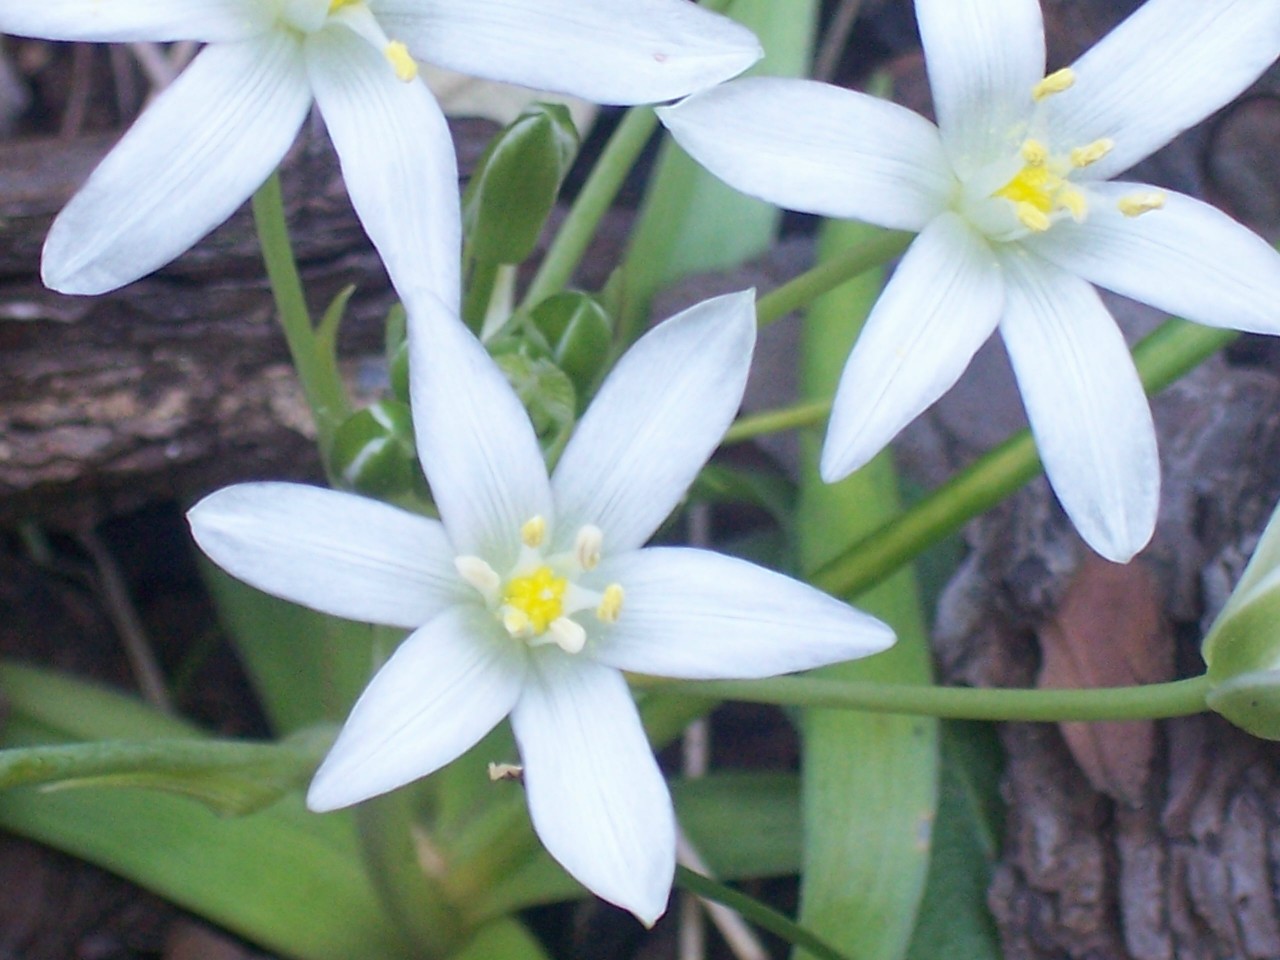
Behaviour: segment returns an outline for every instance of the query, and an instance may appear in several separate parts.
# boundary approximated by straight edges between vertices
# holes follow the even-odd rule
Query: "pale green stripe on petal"
[[[446,529],[457,554],[480,555],[496,569],[508,569],[518,556],[520,526],[539,514],[555,529],[550,487],[542,455],[527,413],[499,368],[455,314],[431,294],[423,292],[406,297],[410,359],[410,388],[418,453]]]
[[[1016,148],[1034,105],[1032,89],[1045,75],[1045,46],[1043,24],[1038,0],[916,0],[915,6],[938,123],[952,163],[962,177]]]
[[[439,523],[374,500],[323,488],[284,483],[251,483],[228,487],[207,496],[191,509],[188,516],[197,545],[218,565],[237,578],[265,592],[335,616],[396,627],[417,628],[467,591],[454,570],[452,551]]]
[[[756,332],[753,290],[707,300],[667,320],[638,341],[617,364],[577,427],[557,466],[552,483],[558,519],[557,542],[567,548],[580,525],[593,524],[603,530],[605,553],[634,549],[645,542],[676,506],[730,425],[741,401],[751,361]]]
[[[460,302],[460,221],[457,172],[451,135],[437,103],[421,80],[401,81],[384,53],[343,25],[334,25],[308,37],[305,47],[309,80],[341,162],[343,176],[354,205],[396,288],[403,293],[414,286],[423,286],[448,305]]]
[[[840,218],[859,219],[881,226],[917,231],[948,206],[957,186],[936,127],[910,110],[877,98],[809,80],[755,77],[734,81],[658,111],[660,117],[677,142],[698,162],[734,188],[787,209]]]
[[[1153,533],[1159,502],[1160,468],[1150,409],[1129,352],[1115,322],[1088,283],[1037,258],[1015,252],[1003,258],[1007,277],[1006,311],[1000,329],[1011,360],[1046,474],[1060,502],[1083,538],[1101,556],[1115,562],[1126,562],[1147,543]]]
[[[113,42],[194,40],[206,42],[222,42],[248,39],[270,28],[276,16],[271,4],[256,0],[0,0],[0,34],[66,41]]]
[[[1051,262],[1102,287],[1152,305],[1164,311],[1206,325],[1270,334],[1280,333],[1280,253],[1255,234],[1216,208],[1188,196],[1136,183],[1110,182],[1090,185],[1088,217],[1081,223],[1064,220],[1042,235],[1028,237],[1023,243]],[[1159,196],[1164,205],[1137,216],[1124,216],[1118,204],[1125,198]]]
[[[1089,178],[1106,179],[1119,174],[1240,94],[1280,55],[1280,5],[1270,0],[1150,0],[1075,63],[1076,85],[1047,101],[1048,127],[1057,143],[1070,148],[1108,137],[1116,144],[1110,153],[1084,172]]]
[[[317,772],[306,797],[309,808],[318,811],[338,809],[381,794],[432,773],[473,746],[510,712],[520,693],[527,672],[523,655],[492,617],[478,603],[473,607],[453,606],[407,638],[373,678],[353,708],[334,745]]]
[[[602,662],[626,671],[684,679],[753,679],[806,670],[867,656],[887,649],[893,642],[893,631],[879,621],[803,583],[739,559],[702,550],[683,548],[648,548],[603,562],[598,573],[602,580],[622,583],[626,595],[619,621],[603,630],[592,653]]]
[[[312,101],[298,40],[280,31],[243,43],[213,45],[204,49],[178,79],[149,106],[54,221],[44,247],[42,275],[47,286],[64,293],[97,294],[118,288],[165,265],[229,217],[273,171],[294,139]]]
[[[630,104],[670,100],[711,86],[742,72],[760,58],[762,52],[755,36],[746,27],[682,0],[396,0],[379,0],[375,11],[390,35],[406,41],[415,55],[430,63],[475,76],[578,96],[597,103]]]
[[[904,427],[954,385],[978,349],[994,330],[1003,308],[1004,289],[999,265],[988,244],[955,214],[941,215],[913,242],[878,300],[847,362],[837,390],[821,460],[821,474],[828,483],[844,477],[870,460]]]
[[[632,912],[649,926],[665,911],[674,872],[675,824],[671,800],[621,673],[580,656],[571,656],[545,647],[532,657],[528,682],[511,717],[524,768],[524,779],[533,826],[548,852],[578,881],[602,898]]]

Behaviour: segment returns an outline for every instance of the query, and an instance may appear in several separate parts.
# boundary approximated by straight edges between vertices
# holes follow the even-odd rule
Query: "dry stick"
[[[724,939],[729,948],[739,960],[769,960],[769,955],[753,931],[736,911],[722,904],[699,898],[705,911]],[[677,827],[677,861],[683,866],[708,878],[715,878],[708,866],[682,829]]]
[[[152,651],[152,647],[135,609],[122,573],[115,559],[94,530],[87,529],[80,532],[78,538],[95,566],[98,577],[98,584],[106,611],[120,637],[127,657],[144,699],[159,710],[167,714],[173,714],[173,705],[161,669]]]

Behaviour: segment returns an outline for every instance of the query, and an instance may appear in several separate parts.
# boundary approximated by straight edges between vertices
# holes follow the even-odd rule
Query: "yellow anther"
[[[603,534],[599,527],[592,525],[586,525],[579,530],[575,540],[575,557],[580,568],[585,571],[594,569],[600,561],[603,543]]]
[[[418,76],[418,65],[410,54],[405,44],[399,41],[390,41],[382,52],[392,66],[398,79],[404,82],[410,82]]]
[[[596,611],[596,615],[599,620],[606,623],[616,623],[620,616],[624,599],[624,590],[620,584],[614,583],[606,587],[601,601]]]
[[[1031,202],[1024,201],[1015,203],[1015,214],[1020,222],[1028,229],[1034,232],[1045,232],[1051,227],[1051,220],[1047,213],[1041,210],[1038,205]]]
[[[502,619],[503,626],[512,637],[520,637],[532,633],[532,625],[529,617],[520,610],[508,609],[503,612]]]
[[[1072,166],[1078,168],[1083,168],[1095,163],[1109,153],[1115,146],[1114,141],[1108,138],[1103,138],[1081,147],[1072,148],[1069,155]]]
[[[1166,202],[1166,195],[1159,191],[1148,191],[1131,194],[1120,199],[1117,203],[1119,210],[1127,217],[1137,217],[1154,210],[1162,209]]]
[[[536,548],[541,546],[545,539],[547,526],[545,518],[540,515],[536,515],[523,524],[520,530],[521,543],[530,548]]]
[[[1064,186],[1058,193],[1055,199],[1059,205],[1067,210],[1075,222],[1083,222],[1087,214],[1088,203],[1086,197],[1081,191],[1069,186]]]
[[[1040,101],[1047,97],[1065,91],[1075,83],[1075,72],[1069,68],[1063,68],[1048,75],[1033,86],[1032,93],[1033,100]]]
[[[525,575],[511,579],[507,584],[502,598],[504,602],[503,621],[509,632],[514,636],[531,632],[536,635],[544,634],[552,622],[561,617],[563,612],[563,597],[568,585],[566,578],[556,576],[548,566],[542,566]]]
[[[1021,153],[1024,160],[1028,165],[1038,167],[1046,164],[1050,153],[1047,148],[1042,142],[1032,139],[1028,139],[1022,144]]]
[[[361,0],[330,0],[329,7],[329,13],[331,14],[344,7],[351,6],[363,1]]]

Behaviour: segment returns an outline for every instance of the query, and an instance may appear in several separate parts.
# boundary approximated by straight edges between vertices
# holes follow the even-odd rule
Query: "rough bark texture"
[[[109,145],[109,139],[0,142],[0,468],[0,525],[35,515],[47,524],[78,526],[161,499],[182,499],[233,480],[257,476],[299,477],[316,473],[309,422],[275,317],[247,207],[168,268],[112,294],[90,298],[66,297],[47,291],[38,281],[39,250],[51,219]],[[382,321],[392,300],[385,274],[351,208],[326,136],[313,125],[292,153],[284,174],[290,226],[308,295],[317,314],[347,283],[357,286],[343,330],[343,354],[376,356],[381,350]],[[455,125],[462,167],[470,166],[492,128],[476,122]],[[349,368],[356,391],[377,388],[382,375],[376,361]]]

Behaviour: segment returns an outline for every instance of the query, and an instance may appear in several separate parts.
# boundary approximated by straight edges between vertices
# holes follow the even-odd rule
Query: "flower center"
[[[505,578],[499,575],[488,562],[477,556],[458,556],[454,563],[460,574],[478,593],[509,635],[533,647],[554,644],[569,653],[579,653],[588,641],[587,629],[574,615],[592,610],[597,621],[605,625],[619,620],[625,595],[620,584],[608,584],[601,592],[579,583],[581,575],[594,569],[600,561],[603,537],[600,529],[589,524],[578,531],[572,550],[546,556],[547,525],[545,519],[537,515],[525,523],[520,529],[521,553]]]
[[[1072,180],[1074,176],[1108,155],[1115,147],[1114,141],[1104,138],[1056,152],[1043,140],[1028,136],[1020,145],[1016,158],[998,160],[980,171],[966,182],[959,201],[959,211],[987,236],[996,241],[1015,241],[1030,234],[1043,233],[1067,216],[1078,223],[1085,221],[1089,211],[1089,199],[1084,189]],[[1075,81],[1074,71],[1066,68],[1047,75],[1032,88],[1031,99],[1037,103],[1071,88]],[[1125,196],[1116,203],[1125,216],[1137,216],[1164,206],[1164,195],[1157,191],[1146,191]]]
[[[367,0],[279,0],[283,21],[303,34],[315,33],[331,21],[340,22],[383,54],[399,80],[406,82],[414,80],[418,75],[418,67],[404,43],[389,38],[368,6]]]
[[[503,602],[508,609],[507,618],[517,625],[517,631],[521,628],[528,628],[535,634],[544,634],[551,623],[563,615],[563,598],[568,585],[568,578],[556,576],[548,566],[542,565],[526,575],[513,578],[507,582],[503,595]]]

